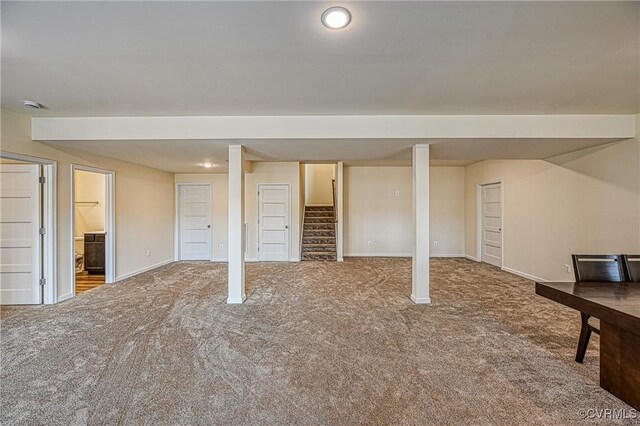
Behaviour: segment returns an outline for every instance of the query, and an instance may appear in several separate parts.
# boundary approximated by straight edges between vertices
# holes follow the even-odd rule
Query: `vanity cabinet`
[[[84,233],[84,269],[90,274],[105,274],[105,232],[99,233]]]

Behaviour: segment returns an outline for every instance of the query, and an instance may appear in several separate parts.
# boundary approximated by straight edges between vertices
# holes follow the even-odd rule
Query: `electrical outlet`
[[[571,268],[569,264],[565,264],[564,267],[566,273],[571,273]]]
[[[369,241],[367,242],[368,246],[372,246],[373,242],[371,241]]]
[[[219,244],[219,249],[223,249],[224,247],[224,245],[223,244]]]
[[[151,252],[150,249],[147,249],[146,252],[146,256],[149,257],[150,257]]]
[[[438,241],[434,241],[433,244],[436,248],[438,245]]]

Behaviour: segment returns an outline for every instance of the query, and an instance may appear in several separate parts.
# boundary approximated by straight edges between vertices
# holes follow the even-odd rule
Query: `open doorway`
[[[54,161],[4,152],[0,153],[0,235],[0,305],[10,305],[56,303],[55,262],[55,177],[56,165]]]
[[[304,211],[303,230],[301,250],[301,260],[306,261],[310,260],[331,261],[337,261],[336,238],[336,224],[337,220],[336,193],[337,164],[306,164],[304,168],[305,177],[304,182]]]
[[[114,282],[113,233],[113,172],[89,167],[72,165],[72,218],[73,244],[74,290],[76,296],[107,283]]]

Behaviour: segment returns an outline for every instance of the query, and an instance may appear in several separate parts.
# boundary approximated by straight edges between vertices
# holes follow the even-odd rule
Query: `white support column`
[[[412,292],[411,299],[418,304],[431,304],[430,295],[429,266],[430,254],[429,221],[429,145],[414,145],[413,150],[413,160],[412,164],[413,180],[413,234],[412,257]]]
[[[338,263],[344,261],[344,221],[343,217],[344,205],[344,163],[341,161],[337,163],[336,189],[337,217],[336,243],[337,259]]]
[[[244,187],[244,172],[245,168],[244,155],[244,148],[240,145],[229,145],[228,181],[229,186],[228,197],[228,295],[227,304],[241,304],[246,300],[245,288],[245,244],[244,203],[245,194]]]

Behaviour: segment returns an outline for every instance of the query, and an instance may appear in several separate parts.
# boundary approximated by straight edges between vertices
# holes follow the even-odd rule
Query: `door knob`
[[[211,229],[211,225],[207,225],[208,230],[210,227]]]
[[[285,229],[288,229],[288,227],[289,226],[285,225]]]

